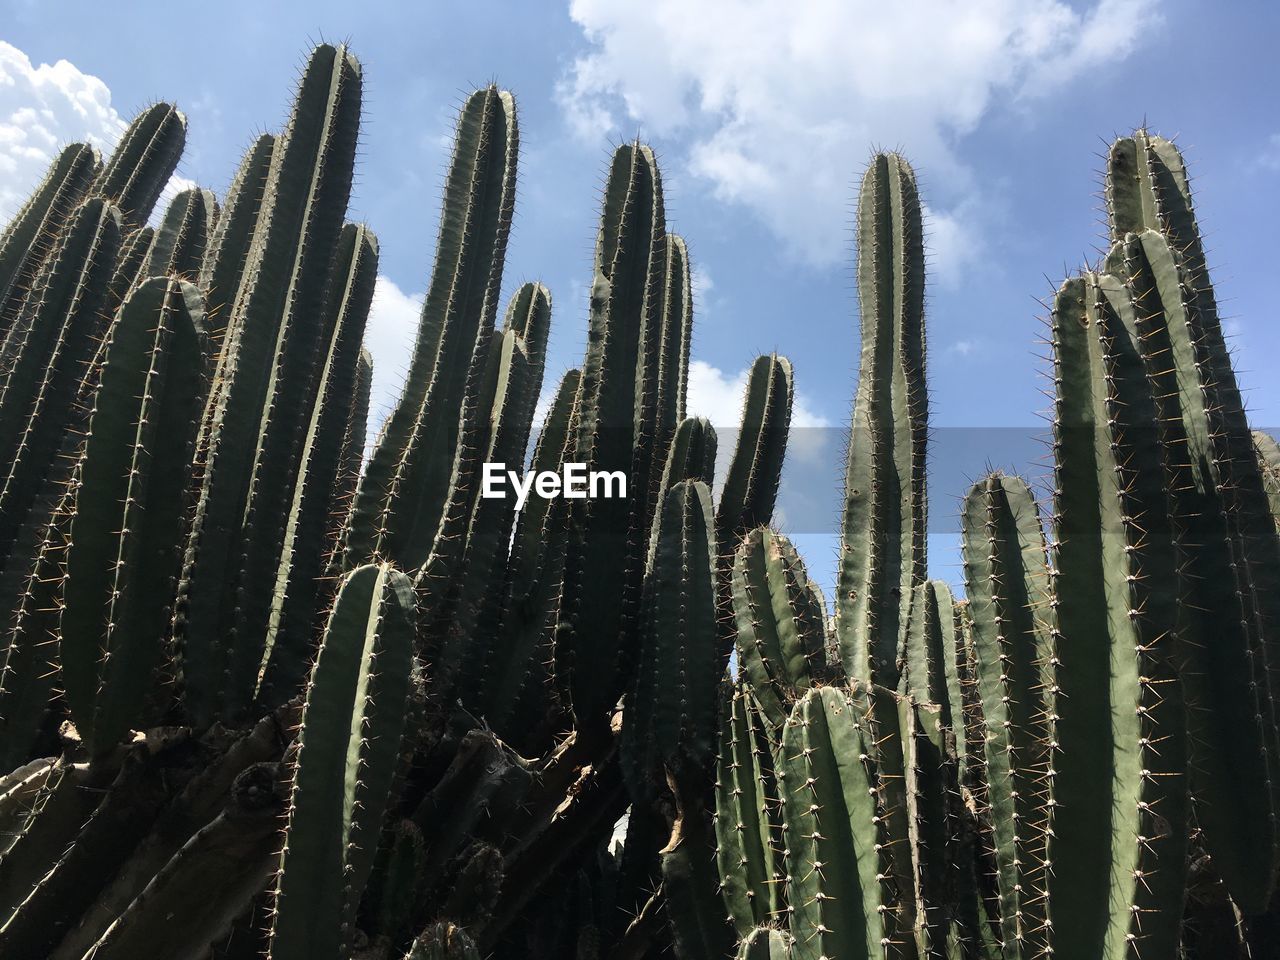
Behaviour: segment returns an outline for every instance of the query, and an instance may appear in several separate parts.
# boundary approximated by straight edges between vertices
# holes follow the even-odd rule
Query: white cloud
[[[73,141],[86,140],[101,150],[110,148],[124,128],[124,123],[112,105],[110,90],[100,79],[83,73],[65,59],[52,64],[34,65],[24,52],[0,40],[0,223],[14,214],[41,178],[61,147]]]
[[[368,437],[371,445],[383,420],[399,398],[417,330],[423,294],[405,294],[388,276],[378,274],[364,338],[365,346],[373,356],[373,379],[371,392]]]
[[[36,66],[23,51],[0,40],[0,226],[19,210],[63,146],[81,140],[94,145],[106,157],[127,125],[111,104],[111,91],[101,79],[85,73],[66,60]],[[156,219],[176,193],[197,185],[187,178],[174,176],[163,190],[152,219]]]
[[[747,205],[784,239],[792,252],[821,264],[846,256],[849,197],[857,171],[872,145],[901,146],[933,178],[950,184],[956,194],[974,190],[954,150],[957,139],[972,131],[996,99],[1017,100],[1045,94],[1095,68],[1124,56],[1157,15],[1154,0],[1097,0],[1082,12],[1061,0],[926,0],[888,5],[874,0],[819,0],[799,5],[760,0],[658,0],[642,5],[619,0],[571,0],[571,14],[592,46],[560,81],[559,96],[569,122],[584,136],[628,135],[636,131],[676,140],[689,170],[708,181],[719,198]],[[956,211],[932,210],[932,248],[942,279],[968,248],[959,242]]]

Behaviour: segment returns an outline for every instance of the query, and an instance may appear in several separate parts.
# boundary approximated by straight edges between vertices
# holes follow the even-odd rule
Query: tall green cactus
[[[333,609],[312,675],[300,725],[287,828],[277,884],[270,953],[272,960],[298,958],[340,958],[351,937],[356,907],[370,871],[400,753],[400,745],[416,670],[413,648],[414,600],[410,578],[386,564],[361,566],[345,579]]]
[[[794,377],[792,365],[786,357],[774,354],[759,357],[753,362],[745,394],[741,425],[717,508],[717,535],[726,561],[730,561],[740,540],[753,528],[768,523],[775,507],[789,432],[794,394]]]
[[[291,483],[298,469],[301,441],[318,389],[317,362],[335,332],[321,321],[335,321],[338,311],[324,311],[324,297],[349,195],[358,131],[362,82],[359,64],[345,47],[318,46],[303,74],[289,127],[273,152],[264,198],[219,365],[199,444],[200,493],[186,553],[175,618],[187,709],[197,725],[205,726],[217,717],[243,721],[255,694],[262,666],[264,637],[284,534]]]
[[[281,550],[273,572],[265,567],[274,554],[263,555],[264,567],[250,575],[275,576],[260,666],[257,695],[265,706],[275,707],[291,698],[301,686],[314,654],[314,627],[325,593],[323,578],[332,514],[343,505],[335,502],[348,436],[364,331],[373,296],[378,264],[378,241],[366,227],[348,223],[341,234],[322,324],[330,333],[318,374],[319,383],[302,441],[300,466],[291,491]]]
[[[186,117],[172,104],[160,102],[148,108],[136,117],[125,131],[94,186],[93,193],[107,199],[119,208],[126,228],[136,229],[145,223],[178,164],[186,142]]]
[[[147,698],[159,667],[170,610],[169,600],[181,565],[174,531],[180,531],[187,511],[188,469],[204,384],[203,302],[195,286],[175,279],[155,278],[142,284],[125,303],[111,329],[86,440],[75,475],[69,547],[66,551],[59,652],[66,700],[81,739],[92,756],[112,749],[132,726]]]
[[[963,540],[966,586],[971,611],[976,670],[984,724],[986,786],[995,847],[1000,916],[1006,960],[1038,956],[1044,946],[1046,930],[1046,841],[1050,827],[1047,791],[1052,723],[1044,698],[1053,681],[1053,621],[1045,542],[1034,500],[1026,483],[1015,477],[992,475],[975,485],[964,501]]]
[[[453,158],[446,181],[434,266],[402,395],[391,414],[362,478],[345,536],[343,564],[348,570],[376,555],[392,559],[408,571],[426,563],[449,500],[452,469],[460,451],[460,411],[469,399],[472,417],[480,415],[474,398],[482,383],[489,356],[489,337],[497,310],[506,245],[513,211],[519,138],[514,99],[510,93],[491,86],[470,95],[458,118]]]
[[[1175,663],[1177,559],[1165,482],[1165,454],[1156,424],[1160,413],[1142,356],[1143,341],[1134,304],[1119,278],[1093,274],[1065,282],[1056,298],[1052,324],[1056,382],[1054,533],[1055,653],[1049,679],[1051,836],[1048,847],[1049,942],[1056,953],[1115,956],[1173,955],[1178,939],[1187,855],[1186,721]]]
[[[101,163],[97,151],[84,143],[74,143],[64,148],[54,160],[41,183],[0,236],[0,358],[9,358],[7,342],[9,334],[21,308],[31,290],[44,259],[56,245],[58,238],[76,207],[101,172]]]
[[[643,540],[649,528],[643,479],[651,475],[651,468],[635,469],[645,457],[655,457],[656,451],[636,446],[637,414],[653,385],[658,356],[645,353],[641,334],[653,327],[662,272],[667,262],[661,179],[651,147],[626,143],[616,150],[604,192],[601,222],[596,245],[587,350],[582,372],[573,459],[591,471],[627,473],[630,497],[575,501],[571,509],[563,593],[556,630],[556,668],[560,684],[569,694],[579,724],[601,728],[625,686],[625,662],[636,633],[636,616],[645,555]]]
[[[1180,672],[1187,690],[1191,784],[1207,848],[1233,896],[1248,910],[1258,911],[1268,902],[1280,856],[1276,819],[1280,786],[1275,700],[1280,688],[1280,655],[1272,626],[1280,615],[1280,543],[1270,522],[1265,478],[1258,462],[1219,318],[1182,158],[1171,142],[1141,131],[1113,143],[1108,160],[1106,191],[1114,247],[1107,268],[1129,282],[1144,339],[1155,337],[1158,345],[1147,350],[1149,371],[1160,381],[1161,425],[1170,452],[1168,481],[1180,551]]]
[[[909,618],[912,589],[925,578],[927,391],[925,380],[924,253],[920,202],[913,170],[899,154],[877,154],[867,169],[859,196],[857,220],[858,255],[857,273],[862,342],[859,377],[847,463],[836,603],[836,622],[842,658],[848,675],[893,686],[897,681],[897,655]]]

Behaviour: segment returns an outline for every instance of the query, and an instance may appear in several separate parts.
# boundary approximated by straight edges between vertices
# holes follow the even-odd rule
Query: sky
[[[131,115],[158,98],[175,101],[189,117],[188,147],[178,177],[224,192],[244,147],[285,120],[300,65],[314,41],[347,41],[363,63],[366,93],[360,162],[349,217],[367,221],[380,237],[380,275],[367,340],[376,360],[374,419],[395,401],[434,250],[440,193],[457,107],[470,89],[496,81],[517,96],[522,144],[516,215],[503,284],[508,295],[527,279],[542,279],[555,298],[546,390],[581,359],[600,188],[612,146],[637,135],[653,144],[661,161],[670,227],[687,237],[694,265],[696,318],[689,412],[709,416],[731,446],[747,368],[758,353],[779,350],[795,364],[798,393],[778,524],[797,541],[815,577],[829,588],[834,578],[844,441],[857,373],[858,341],[851,224],[861,171],[874,148],[901,149],[918,170],[926,210],[930,264],[927,326],[933,443],[930,465],[930,573],[959,582],[956,512],[968,485],[990,467],[1014,469],[1042,482],[1046,369],[1041,301],[1071,272],[1097,257],[1104,237],[1099,195],[1102,160],[1110,139],[1140,124],[1178,140],[1190,167],[1213,276],[1255,426],[1280,425],[1280,383],[1266,371],[1280,344],[1272,292],[1280,214],[1280,112],[1276,105],[1280,8],[1260,0],[1220,3],[1179,0],[917,0],[913,2],[717,0],[378,3],[276,2],[167,3],[0,0],[0,221],[20,204],[60,145],[84,137],[108,148]]]

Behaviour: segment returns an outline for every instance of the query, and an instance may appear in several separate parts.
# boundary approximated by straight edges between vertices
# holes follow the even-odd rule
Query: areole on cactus
[[[459,113],[425,303],[401,396],[364,459],[373,363],[363,344],[380,252],[370,227],[346,222],[363,102],[363,68],[346,46],[322,44],[309,57],[286,127],[251,143],[225,197],[189,188],[152,216],[185,142],[186,118],[169,103],[144,110],[105,164],[87,144],[65,147],[0,238],[0,593],[6,608],[0,678],[0,956],[68,959],[199,958],[836,960],[1219,960],[1264,948],[1280,859],[1280,729],[1277,725],[1280,446],[1249,428],[1221,328],[1180,153],[1145,129],[1116,141],[1107,156],[1108,253],[1061,286],[1052,304],[1054,476],[1042,510],[1028,481],[999,472],[977,480],[962,504],[965,595],[926,574],[925,236],[916,173],[900,153],[876,153],[862,177],[856,224],[861,356],[846,469],[837,593],[831,610],[793,543],[773,527],[796,387],[791,361],[772,353],[752,364],[736,445],[717,489],[715,428],[686,410],[693,316],[691,245],[668,229],[657,155],[638,140],[616,148],[601,197],[583,361],[550,388],[531,468],[622,471],[625,498],[498,500],[481,495],[486,463],[524,467],[547,363],[553,294],[538,281],[518,286],[497,323],[521,145],[515,97],[493,85],[467,96]]]

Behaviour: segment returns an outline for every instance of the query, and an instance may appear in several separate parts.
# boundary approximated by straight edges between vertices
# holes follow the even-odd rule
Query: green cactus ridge
[[[157,277],[144,283],[127,299],[111,329],[84,446],[73,480],[74,497],[65,565],[63,607],[58,630],[62,680],[71,716],[86,747],[94,754],[113,748],[130,728],[158,670],[170,611],[168,601],[181,566],[173,532],[180,530],[187,510],[187,470],[203,395],[204,367],[203,301],[193,284]]]
[[[350,924],[369,873],[397,765],[415,667],[413,650],[414,600],[410,578],[386,564],[361,566],[346,578],[336,600],[316,662],[300,724],[288,823],[278,876],[271,951],[273,960],[310,956],[334,956],[351,935]]]
[[[302,78],[290,125],[273,152],[257,232],[232,316],[201,433],[198,452],[200,492],[186,554],[175,619],[187,706],[200,726],[218,717],[243,718],[255,691],[262,662],[261,640],[268,618],[288,507],[290,480],[297,472],[302,433],[317,389],[316,365],[321,345],[333,334],[317,320],[333,321],[338,311],[324,312],[323,299],[351,185],[361,99],[361,67],[343,47],[321,46],[315,51]]]
[[[827,679],[825,611],[808,587],[810,583],[801,557],[787,538],[767,528],[757,528],[746,535],[738,547],[731,574],[732,609],[736,627],[736,645],[739,667],[748,679],[764,713],[775,728],[781,728],[793,704],[812,685]]]
[[[1046,787],[1054,782],[1048,775],[1051,714],[1045,708],[1045,693],[1053,684],[1054,648],[1049,575],[1045,543],[1034,499],[1026,483],[1017,477],[993,475],[975,485],[966,498],[963,511],[963,553],[972,624],[977,683],[984,725],[986,793],[991,815],[1003,941],[1007,957],[1035,956],[1043,948],[1045,932],[1046,841],[1049,827]]]
[[[434,265],[402,396],[391,414],[364,473],[344,540],[344,563],[347,569],[375,555],[390,557],[409,570],[421,566],[429,555],[448,501],[452,468],[464,426],[457,415],[467,399],[477,411],[474,392],[480,388],[498,301],[505,251],[513,209],[519,138],[514,98],[507,92],[489,86],[470,95],[459,114],[452,162],[447,176]]]

